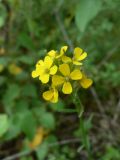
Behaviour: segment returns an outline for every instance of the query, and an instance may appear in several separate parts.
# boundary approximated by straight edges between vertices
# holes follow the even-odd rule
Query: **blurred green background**
[[[120,15],[120,0],[47,0],[0,0],[0,160],[50,160],[120,160],[120,125],[119,121],[120,117]],[[69,54],[77,46],[82,48],[88,53],[88,57],[85,62],[85,69],[89,76],[93,79],[94,83],[92,87],[87,90],[81,89],[78,96],[86,109],[81,120],[78,116],[75,109],[75,105],[69,97],[62,97],[57,104],[51,104],[44,101],[41,97],[43,87],[39,81],[31,78],[31,72],[34,68],[36,61],[45,56],[46,52],[52,49],[59,50],[64,45],[69,45]],[[34,150],[32,153],[30,149]]]

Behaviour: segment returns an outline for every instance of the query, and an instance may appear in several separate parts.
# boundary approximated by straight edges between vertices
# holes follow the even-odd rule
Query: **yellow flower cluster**
[[[92,81],[92,80],[88,78],[82,70],[82,60],[83,60],[87,57],[87,53],[85,52],[80,48],[76,47],[74,50],[73,56],[72,58],[65,55],[65,51],[66,52],[68,48],[67,46],[63,46],[60,51],[61,52],[58,52],[54,50],[49,51],[45,57],[44,60],[39,60],[36,65],[36,69],[32,72],[32,77],[34,78],[39,77],[39,80],[44,84],[50,83],[49,84],[49,90],[44,92],[43,94],[43,98],[47,101],[53,102],[54,103],[58,102],[58,99],[59,95],[58,91],[62,91],[65,94],[70,94],[72,93],[74,88],[74,84],[75,84],[84,88],[87,88],[91,86],[93,82]]]

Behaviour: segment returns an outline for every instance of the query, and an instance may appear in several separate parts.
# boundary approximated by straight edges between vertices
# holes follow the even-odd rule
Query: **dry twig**
[[[15,154],[2,159],[0,160],[15,160],[24,156],[30,155],[30,154],[38,149],[38,147],[37,147],[33,150],[29,150],[21,152]],[[80,143],[80,139],[76,138],[77,139],[71,139],[65,140],[58,142],[49,144],[48,147],[53,147],[61,145],[64,145],[72,143]]]

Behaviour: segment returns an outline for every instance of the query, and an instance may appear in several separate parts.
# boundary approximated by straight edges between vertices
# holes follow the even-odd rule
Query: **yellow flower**
[[[41,75],[43,72],[42,66],[44,66],[44,61],[43,60],[39,60],[36,65],[36,69],[32,72],[32,77],[35,78]]]
[[[52,75],[56,74],[57,70],[57,66],[55,65],[53,65],[53,60],[48,56],[46,56],[43,62],[42,60],[38,61],[38,63],[36,65],[36,71],[35,69],[32,73],[32,77],[35,78],[39,76],[39,80],[40,79],[42,83],[48,83],[49,81],[50,75]]]
[[[16,75],[20,74],[20,72],[21,74],[23,70],[21,69],[23,68],[21,68],[15,64],[13,63],[8,66],[8,70],[11,74]]]
[[[4,55],[5,53],[6,52],[4,48],[0,48],[0,55]]]
[[[57,51],[53,50],[52,50],[47,53],[49,57],[50,56],[53,60],[55,59],[57,55]]]
[[[4,65],[2,64],[0,64],[0,71],[1,73],[4,69]]]
[[[82,75],[83,75],[81,81],[80,79],[80,84],[83,88],[87,89],[88,88],[92,85],[93,82],[92,79],[86,77],[86,76],[83,72]]]
[[[49,101],[53,103],[57,103],[58,101],[58,90],[54,87],[49,90],[44,92],[43,94],[43,98],[47,101]]]
[[[66,50],[67,52],[68,46],[63,46],[62,48],[61,46],[60,54],[59,54],[54,50],[52,50],[48,52],[48,57],[49,55],[52,59],[56,59],[54,58],[58,59],[61,58],[62,62],[66,63],[71,62],[71,58],[65,55]]]
[[[79,61],[81,61],[87,57],[87,53],[82,50],[81,48],[77,47],[74,49],[73,62],[73,64],[78,65],[82,65],[82,62]]]
[[[83,60],[87,57],[87,53],[82,50],[82,49],[77,47],[74,49],[74,53],[72,58],[67,56],[65,54],[68,48],[68,46],[63,46],[62,48],[61,46],[60,52],[55,51],[57,50],[52,50],[47,53],[47,56],[45,56],[44,60],[40,60],[37,62],[35,70],[32,73],[32,77],[34,78],[39,77],[39,80],[43,83],[45,84],[49,82],[50,79],[50,82],[47,86],[51,88],[49,89],[42,94],[43,97],[46,101],[54,103],[58,102],[58,99],[59,95],[58,90],[63,90],[61,91],[65,94],[70,94],[72,93],[74,84],[80,86],[84,88],[87,88],[91,86],[93,82],[90,78],[87,78],[85,74],[82,71],[79,65],[82,65],[82,60]],[[33,143],[33,147],[38,142],[40,142],[39,136],[38,138],[36,135],[35,140]],[[73,83],[76,81],[77,81],[77,83]],[[59,67],[57,66],[58,64],[59,66]]]
[[[67,63],[72,61],[70,57],[66,56],[65,54],[66,50],[67,52],[68,46],[63,46],[60,51],[60,54],[55,58],[61,58],[62,62]]]
[[[54,75],[52,78],[52,82],[54,86],[62,85],[63,83],[62,92],[65,94],[71,94],[72,92],[72,86],[70,82],[70,80],[78,80],[82,79],[82,74],[80,70],[79,69],[75,69],[71,72],[70,73],[70,68],[68,64],[62,64],[59,66],[59,70],[63,76],[58,75]]]
[[[61,48],[59,56],[58,54],[56,58],[61,58],[61,57],[65,55],[63,54],[67,51],[68,47],[69,46],[65,46],[61,47]]]
[[[38,146],[43,142],[44,136],[48,134],[48,131],[41,127],[40,126],[37,130],[35,135],[32,141],[30,142],[29,143],[29,147],[32,149],[34,149]]]

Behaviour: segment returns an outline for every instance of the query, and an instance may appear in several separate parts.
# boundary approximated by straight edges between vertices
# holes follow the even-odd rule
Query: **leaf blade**
[[[101,9],[101,5],[102,7],[101,1],[91,0],[87,1],[89,0],[81,0],[77,7],[77,9],[75,15],[75,21],[78,28],[81,32],[84,32],[87,26],[91,20],[95,18],[95,17],[99,12]]]

